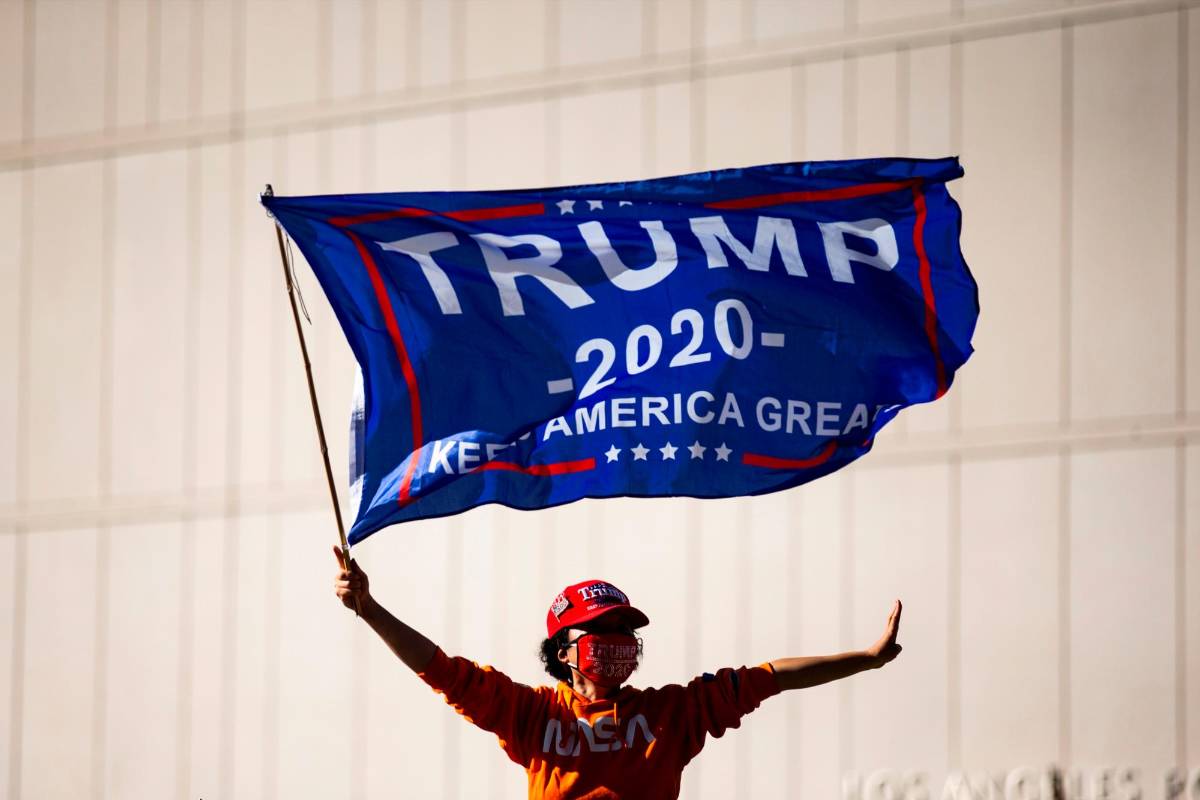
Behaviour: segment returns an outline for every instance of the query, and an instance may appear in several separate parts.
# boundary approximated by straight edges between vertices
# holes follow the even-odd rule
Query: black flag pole
[[[347,539],[329,456],[310,360],[296,301],[296,291],[285,248],[282,227],[273,217],[277,242],[289,301],[303,360],[311,405],[327,482],[338,530],[340,544],[347,569],[353,569],[350,558],[350,547]],[[267,183],[262,196],[274,196],[273,187]],[[361,609],[356,595],[355,600],[355,612],[361,617]]]

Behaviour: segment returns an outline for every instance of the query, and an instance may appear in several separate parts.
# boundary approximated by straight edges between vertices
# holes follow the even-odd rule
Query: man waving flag
[[[680,495],[710,497],[760,494],[795,486],[834,471],[869,451],[876,432],[907,405],[936,400],[968,357],[978,310],[977,289],[959,249],[960,212],[944,184],[963,174],[956,160],[871,159],[766,165],[631,182],[491,192],[430,192],[263,198],[263,202],[307,258],[334,309],[362,371],[364,404],[355,459],[361,497],[349,539],[352,544],[395,522],[451,514],[491,501],[527,510],[587,497]]]

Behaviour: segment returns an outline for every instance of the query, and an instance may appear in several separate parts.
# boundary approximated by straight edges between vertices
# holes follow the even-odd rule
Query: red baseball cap
[[[561,630],[574,627],[602,616],[618,615],[624,618],[634,629],[649,624],[649,619],[643,612],[631,606],[627,596],[613,585],[602,580],[588,580],[567,587],[555,598],[547,614],[547,637],[552,638]]]

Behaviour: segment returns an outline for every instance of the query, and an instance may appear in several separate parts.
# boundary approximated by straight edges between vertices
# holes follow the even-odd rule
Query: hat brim
[[[577,627],[582,624],[594,621],[601,618],[619,618],[629,623],[630,627],[634,629],[640,628],[649,624],[649,619],[644,613],[632,606],[615,605],[596,609],[592,612],[585,614],[563,626],[563,628]]]

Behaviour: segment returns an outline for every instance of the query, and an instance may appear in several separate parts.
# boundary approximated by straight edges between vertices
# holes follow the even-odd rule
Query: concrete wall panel
[[[180,692],[180,571],[192,567],[181,559],[181,532],[179,524],[149,524],[112,529],[110,536],[109,555],[106,646],[105,724],[104,785],[106,796],[117,798],[162,797],[176,793]]]
[[[957,390],[963,397],[963,425],[972,428],[1011,424],[1051,423],[1059,418],[1062,394],[1062,321],[1061,134],[1062,82],[1043,77],[1056,72],[1061,60],[1061,35],[1056,30],[966,43],[963,47],[964,120],[963,251],[981,288],[983,310],[974,340],[979,356],[965,367]],[[988,313],[988,308],[1004,309],[1021,307],[1020,314]],[[1027,122],[1017,127],[1006,123],[1019,115]]]
[[[1174,40],[1178,15],[1165,14],[1079,27],[1075,34],[1072,205],[1071,416],[1084,419],[1173,412],[1175,403],[1176,304],[1174,298],[1175,285],[1176,165],[1173,157],[1177,144],[1177,125],[1144,125],[1142,120],[1152,118],[1176,119],[1177,49],[1160,43]],[[1140,209],[1136,217],[1127,213],[1132,206]]]
[[[962,525],[961,568],[960,591],[962,767],[971,771],[1003,772],[1018,765],[1040,765],[1058,752],[1060,633],[1058,624],[1059,460],[1058,455],[964,462],[962,469]]]
[[[1174,449],[1165,447],[1075,454],[1070,461],[1070,631],[1071,695],[1070,742],[1072,763],[1132,766],[1153,777],[1174,762],[1176,750],[1173,710],[1175,699],[1175,571],[1173,567],[1177,494]]]
[[[85,133],[101,129],[105,123],[105,95],[106,64],[105,39],[98,33],[106,30],[106,4],[99,2],[77,3],[38,3],[31,7],[34,18],[32,133],[38,137],[51,137]]]
[[[107,199],[102,195],[103,167],[95,161],[38,169],[32,178],[32,197],[25,200],[33,219],[30,247],[30,314],[28,420],[31,445],[26,471],[32,500],[72,497],[95,498],[100,492],[100,400],[102,388],[101,344],[103,235],[100,208]]]
[[[97,627],[97,533],[92,529],[35,532],[25,535],[25,561],[19,564],[31,593],[44,592],[53,587],[55,602],[26,602],[23,623],[22,728],[20,732],[21,782],[18,790],[21,796],[67,800],[95,793],[93,766],[103,742],[96,739],[99,704],[96,697],[97,640],[102,634]]]
[[[706,147],[705,168],[715,169],[796,160],[792,126],[792,69],[784,68],[725,77],[712,77],[705,82]]]
[[[180,491],[183,483],[183,425],[186,360],[186,314],[180,311],[187,307],[188,273],[182,269],[163,269],[163,264],[188,257],[187,215],[169,212],[162,199],[179,192],[187,180],[186,153],[179,152],[128,157],[113,164],[115,191],[112,282],[112,490],[121,495],[142,495]]]
[[[0,252],[0,344],[0,383],[4,388],[0,392],[0,471],[0,506],[16,502],[18,473],[17,455],[18,451],[19,377],[22,340],[20,334],[20,312],[24,248],[26,244],[22,240],[24,194],[21,174],[13,172],[0,174],[0,238],[11,244]]]

